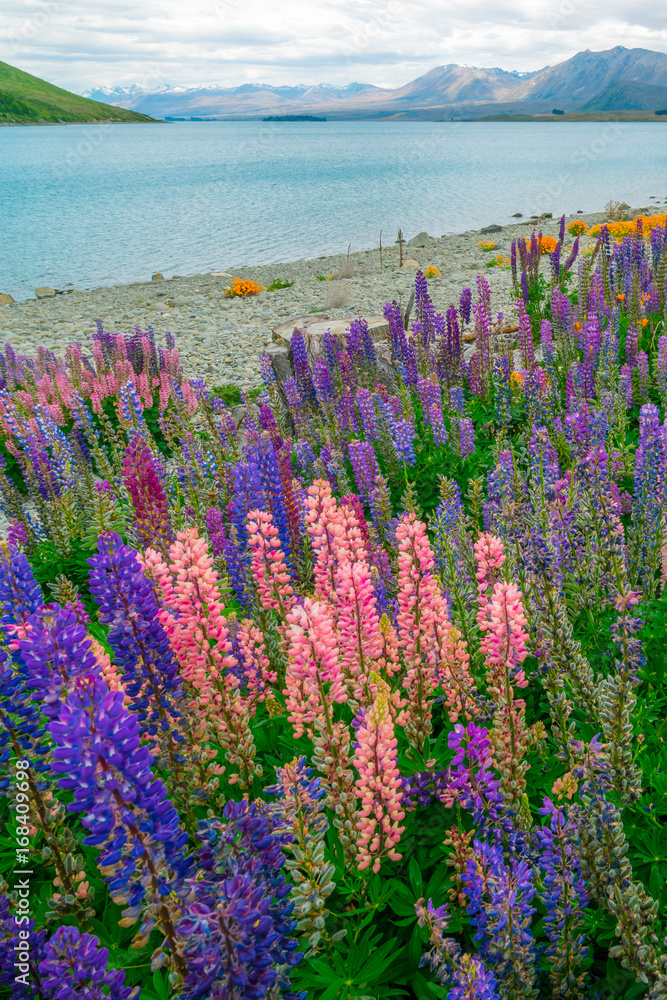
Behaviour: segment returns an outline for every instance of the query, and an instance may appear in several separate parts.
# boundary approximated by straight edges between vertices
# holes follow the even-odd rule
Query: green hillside
[[[155,120],[145,115],[87,99],[62,89],[0,61],[0,124],[74,123],[95,122],[150,122]]]

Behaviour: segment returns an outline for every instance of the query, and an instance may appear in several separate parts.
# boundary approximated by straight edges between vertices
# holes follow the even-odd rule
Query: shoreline
[[[0,305],[0,344],[10,343],[17,352],[34,356],[41,345],[59,354],[71,343],[89,344],[99,320],[108,331],[127,332],[152,325],[159,341],[167,330],[173,334],[188,377],[204,377],[210,386],[234,383],[249,389],[260,383],[257,359],[272,336],[272,328],[297,316],[336,320],[354,315],[359,310],[365,317],[380,315],[385,302],[395,299],[406,302],[414,285],[415,265],[399,267],[399,250],[394,243],[383,249],[381,270],[379,249],[363,250],[350,254],[351,274],[346,277],[347,255],[336,254],[272,265],[234,267],[224,271],[69,291],[52,297]],[[462,287],[473,287],[478,273],[486,276],[491,288],[493,309],[511,319],[515,310],[507,268],[487,265],[498,254],[508,259],[512,240],[539,230],[552,237],[558,233],[559,219],[522,219],[489,235],[477,230],[431,238],[427,247],[405,242],[403,260],[413,260],[421,267],[435,266],[441,274],[428,282],[436,310],[444,312],[452,302],[458,302]],[[223,292],[235,277],[252,279],[265,286],[277,279],[294,282],[291,287],[242,298],[226,299]],[[569,215],[566,220],[580,219],[591,225],[607,220],[604,212]],[[493,251],[485,254],[477,243],[488,240],[496,244]],[[648,207],[650,214],[662,206]]]

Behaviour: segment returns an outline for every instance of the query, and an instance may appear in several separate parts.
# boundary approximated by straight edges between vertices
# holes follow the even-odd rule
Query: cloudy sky
[[[2,0],[0,7],[0,59],[78,93],[94,85],[237,85],[248,81],[278,84],[357,81],[392,87],[401,85],[436,65],[453,62],[531,71],[558,62],[585,48],[599,50],[619,45],[667,51],[667,5],[651,0],[416,0]]]

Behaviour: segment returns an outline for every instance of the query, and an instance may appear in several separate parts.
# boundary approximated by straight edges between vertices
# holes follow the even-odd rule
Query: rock
[[[419,262],[411,258],[404,261],[402,268],[419,268],[420,266]]]
[[[214,277],[219,277],[232,278],[232,274],[225,272],[211,272],[211,276]]]
[[[492,224],[486,227],[485,227],[480,230],[481,234],[485,235],[502,231],[502,226],[496,224]]]
[[[515,218],[523,218],[522,213],[518,212],[516,213],[514,213],[512,217]]]
[[[162,273],[158,272],[154,274],[153,274],[151,278],[152,281],[159,281],[164,280],[164,277]]]
[[[12,296],[7,293],[0,293],[0,306],[8,305],[10,304],[14,304],[15,301]]]
[[[286,347],[290,347],[291,336],[295,327],[301,329],[306,325],[314,321],[314,315],[311,313],[297,315],[284,322],[283,322],[272,328],[272,339],[275,343],[280,344]],[[318,314],[317,321],[329,319],[327,314]]]
[[[344,319],[328,321],[319,319],[306,325],[303,330],[307,351],[310,358],[314,360],[324,354],[324,336],[328,332],[343,344],[345,343],[345,335],[351,324],[357,317],[352,316]],[[389,332],[389,326],[384,316],[365,317],[369,331],[374,342],[379,342],[387,339]]]
[[[476,337],[474,330],[466,330],[463,335],[463,341],[467,343],[473,342]]]
[[[279,343],[271,342],[265,346],[265,353],[270,357],[273,369],[280,384],[282,386],[287,378],[294,376],[294,371],[291,360],[289,348]]]
[[[548,213],[544,213],[539,217],[542,219],[552,219],[554,215],[550,212],[546,212]]]
[[[55,297],[56,291],[52,288],[48,286],[43,286],[35,289],[35,294],[38,299],[41,299]]]
[[[422,232],[408,241],[407,242],[407,246],[422,247],[428,247],[434,245],[435,240],[429,236],[427,232]]]
[[[235,404],[231,409],[231,415],[237,430],[240,426],[245,416],[246,412],[246,406],[243,404]]]

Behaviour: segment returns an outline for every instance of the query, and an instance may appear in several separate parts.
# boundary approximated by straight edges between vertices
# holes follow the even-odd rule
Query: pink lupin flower
[[[366,561],[343,559],[337,566],[335,572],[336,593],[335,611],[340,647],[341,664],[354,698],[362,704],[367,705],[370,697],[369,676],[383,648],[383,641],[370,568]]]
[[[480,646],[487,664],[487,690],[495,704],[493,724],[489,734],[493,750],[494,762],[500,773],[501,787],[510,807],[518,810],[521,803],[521,796],[526,787],[525,774],[529,767],[524,758],[532,739],[525,723],[525,701],[515,698],[513,686],[526,687],[527,682],[521,665],[527,656],[528,634],[520,591],[514,583],[501,581],[495,583],[491,598],[478,614],[478,621],[484,634]]]
[[[434,560],[424,524],[415,518],[414,513],[406,513],[395,531],[398,544],[398,642],[407,669],[403,684],[409,701],[402,718],[410,741],[421,754],[432,730],[432,712],[435,689],[438,685],[438,639],[435,626],[438,615],[444,621],[446,610],[438,584],[433,574]]]
[[[199,711],[202,723],[212,726],[229,762],[238,768],[238,773],[230,775],[229,781],[247,789],[255,775],[261,775],[262,769],[255,761],[256,750],[249,722],[248,706],[239,691],[240,679],[232,672],[238,663],[231,653],[232,648],[218,584],[218,575],[204,539],[200,538],[194,529],[179,533],[169,552],[170,562],[169,567],[155,550],[147,550],[142,561],[144,570],[156,589],[161,605],[159,616],[184,677],[193,690],[195,697],[191,704],[192,708]]]
[[[259,600],[263,608],[278,611],[284,622],[295,601],[293,588],[278,530],[274,524],[272,514],[259,510],[249,512],[247,521],[248,543],[251,553],[251,567],[257,586]]]
[[[287,627],[285,632],[288,654],[284,693],[287,699],[286,706],[297,739],[306,731],[312,736],[312,724],[319,718],[324,719],[327,730],[332,728],[332,707],[334,703],[344,703],[347,699],[347,691],[339,659],[339,651],[330,604],[305,598],[302,606],[296,605],[287,616]]]
[[[528,634],[526,630],[527,622],[524,612],[521,594],[514,583],[499,582],[494,585],[492,596],[478,618],[480,629],[485,633],[480,644],[480,648],[495,679],[507,669],[511,683],[522,689],[528,684],[521,666],[527,655]]]
[[[486,595],[489,589],[493,589],[494,584],[500,577],[500,571],[506,559],[502,540],[490,533],[482,533],[474,545],[474,551],[477,562],[476,578],[478,582],[478,602],[482,610],[486,605],[487,599]]]
[[[275,684],[277,677],[277,673],[271,669],[269,659],[266,653],[263,634],[250,619],[246,618],[239,623],[236,633],[239,665],[243,674],[249,694],[246,701],[253,711],[256,703],[264,701],[270,685]]]
[[[328,480],[318,479],[309,487],[305,501],[305,524],[310,536],[314,559],[313,572],[316,598],[326,597],[335,593],[334,567],[335,561],[335,531],[340,522],[341,517],[335,497],[334,498]]]
[[[357,741],[353,763],[360,776],[355,783],[361,803],[357,825],[356,855],[359,871],[371,867],[377,874],[384,856],[396,861],[403,856],[395,849],[405,828],[400,824],[405,815],[402,805],[401,777],[397,763],[397,745],[389,702],[389,687],[381,678],[374,678],[378,688],[376,697],[357,730]]]

